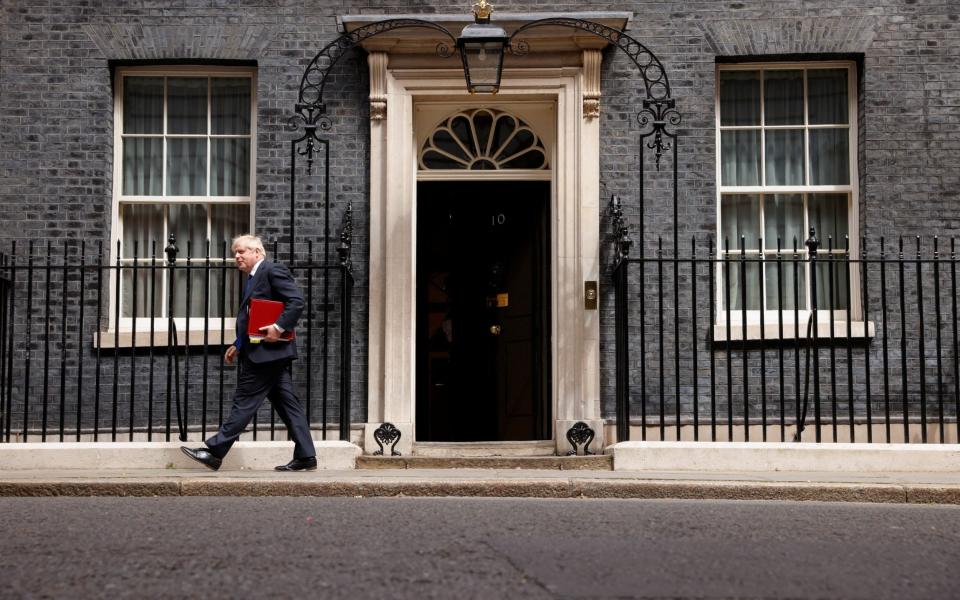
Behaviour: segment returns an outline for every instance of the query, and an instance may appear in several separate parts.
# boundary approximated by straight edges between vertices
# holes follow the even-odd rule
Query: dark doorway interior
[[[422,182],[418,184],[417,295],[417,439],[421,441],[493,441],[550,439],[549,362],[549,182],[469,182]]]

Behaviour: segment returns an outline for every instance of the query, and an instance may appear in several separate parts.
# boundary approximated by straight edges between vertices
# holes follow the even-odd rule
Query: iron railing
[[[674,255],[664,252],[662,239],[642,258],[629,257],[631,245],[619,203],[614,202],[614,294],[615,382],[617,439],[742,441],[955,442],[960,434],[960,346],[958,342],[958,258],[956,242],[931,238],[860,240],[853,249],[848,239],[819,241],[812,229],[808,240],[769,243],[766,253],[747,248],[764,248],[764,240],[726,242],[719,251],[711,238],[689,240],[689,250]]]
[[[215,432],[229,411],[234,385],[233,367],[225,365],[224,350],[234,341],[233,326],[243,278],[227,250],[229,242],[207,243],[199,254],[188,242],[184,254],[171,239],[165,249],[152,243],[146,252],[117,246],[110,259],[105,245],[80,242],[12,244],[11,251],[0,256],[0,441],[63,441],[203,439]],[[289,253],[296,259],[288,265],[302,288],[306,305],[297,330],[299,359],[294,366],[294,383],[312,425],[325,440],[329,429],[339,429],[339,439],[349,439],[351,420],[350,350],[353,278],[348,245],[341,245],[339,262],[327,265],[310,244]],[[276,439],[284,427],[267,404],[250,425],[253,438]],[[278,244],[272,244],[272,256],[279,256]]]

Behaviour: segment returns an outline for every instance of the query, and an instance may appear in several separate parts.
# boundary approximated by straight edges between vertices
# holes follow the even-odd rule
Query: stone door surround
[[[446,59],[436,56],[432,30],[407,29],[365,41],[370,71],[370,281],[368,422],[365,427],[365,449],[368,454],[377,448],[372,432],[384,422],[390,422],[403,433],[396,449],[409,456],[415,438],[415,306],[417,157],[422,138],[446,115],[470,107],[492,107],[524,116],[546,143],[551,169],[543,174],[463,171],[447,178],[466,179],[482,177],[551,179],[551,351],[553,435],[558,451],[567,451],[566,431],[577,421],[586,421],[598,435],[593,448],[603,448],[599,368],[599,313],[583,308],[584,281],[599,281],[599,224],[600,214],[599,159],[599,67],[604,40],[579,32],[547,27],[548,31],[529,36],[530,54],[507,58],[500,93],[494,96],[468,95],[458,57]],[[630,13],[563,14],[623,29]],[[456,34],[469,22],[464,15],[401,15],[438,21]],[[505,15],[496,20],[509,32],[526,22],[556,14]],[[340,17],[345,30],[398,15]],[[425,176],[436,180],[436,172]]]

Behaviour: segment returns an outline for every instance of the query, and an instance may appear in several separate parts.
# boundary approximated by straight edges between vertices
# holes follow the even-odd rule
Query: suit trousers
[[[305,458],[317,456],[304,409],[293,390],[291,371],[292,360],[287,359],[262,363],[253,363],[241,352],[239,358],[238,382],[230,414],[220,427],[219,431],[205,442],[211,453],[218,458],[223,458],[251,421],[265,398],[269,399],[295,444],[294,458]]]

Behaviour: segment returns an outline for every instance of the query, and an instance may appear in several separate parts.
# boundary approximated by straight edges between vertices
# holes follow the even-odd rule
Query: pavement
[[[199,469],[23,470],[0,471],[0,497],[36,496],[294,496],[341,497],[414,496],[580,498],[611,498],[810,501],[932,504],[960,504],[960,472],[901,472],[860,474],[829,472],[639,471],[516,469],[404,469],[322,470],[302,473],[281,473],[265,469],[223,470],[216,472]]]

